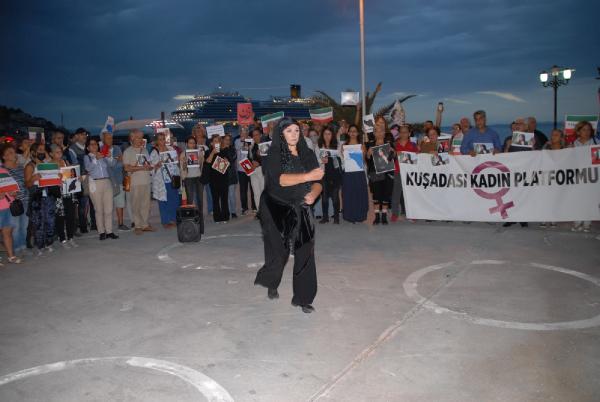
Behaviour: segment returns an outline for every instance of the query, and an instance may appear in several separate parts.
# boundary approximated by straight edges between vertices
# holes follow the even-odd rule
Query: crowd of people
[[[18,190],[0,194],[0,228],[9,263],[21,263],[25,253],[40,255],[54,252],[55,242],[66,249],[77,247],[76,237],[95,230],[100,241],[120,239],[117,231],[133,230],[137,236],[156,231],[149,221],[151,199],[157,200],[161,225],[167,230],[176,227],[176,212],[183,200],[205,211],[218,223],[225,223],[242,215],[252,214],[259,218],[260,197],[265,187],[262,165],[266,145],[270,142],[270,125],[264,130],[259,121],[253,125],[240,127],[236,139],[231,134],[207,136],[206,128],[197,124],[185,142],[178,143],[165,131],[158,132],[149,142],[141,130],[132,130],[126,143],[119,147],[113,143],[113,134],[105,129],[98,138],[81,127],[71,135],[59,130],[47,134],[49,141],[18,138],[0,145],[1,174],[10,176],[18,183]],[[375,215],[372,225],[384,225],[398,221],[406,213],[397,155],[403,152],[460,155],[473,155],[482,152],[496,153],[529,150],[555,150],[571,147],[589,146],[598,143],[590,122],[578,122],[573,135],[567,136],[559,129],[553,130],[548,137],[538,129],[535,118],[517,118],[510,126],[512,132],[534,133],[531,147],[513,146],[510,135],[503,143],[495,131],[487,126],[485,111],[476,111],[472,122],[466,116],[452,126],[451,139],[444,144],[439,140],[441,132],[431,121],[426,121],[418,131],[408,124],[389,126],[384,116],[377,116],[373,133],[363,133],[361,127],[343,121],[324,124],[300,123],[301,132],[324,172],[321,196],[312,209],[321,224],[339,224],[341,219],[353,223],[366,222],[371,198]],[[81,192],[65,192],[60,185],[41,186],[37,165],[49,162],[62,168],[78,165],[80,170]],[[343,154],[345,146],[360,146],[367,171],[345,171]],[[389,143],[389,160],[394,162],[394,170],[380,174],[375,167],[373,149]],[[575,222],[571,230],[589,232],[592,222]],[[492,144],[493,149],[477,150],[475,144]],[[252,165],[251,174],[239,163],[246,160]],[[190,160],[188,153],[196,151],[197,157]],[[125,213],[129,216],[130,226],[125,225]],[[214,169],[215,162],[222,164],[222,169]],[[543,227],[556,225],[542,222]]]

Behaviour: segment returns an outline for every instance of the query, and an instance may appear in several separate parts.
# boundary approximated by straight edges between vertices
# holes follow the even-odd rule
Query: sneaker
[[[73,240],[75,239],[71,239],[68,241],[71,247],[76,248],[80,246]]]
[[[35,251],[35,255],[36,257],[40,257],[44,256],[44,249],[37,249],[36,253]]]
[[[130,229],[129,227],[124,224],[122,224],[118,226],[118,229],[121,231],[129,231]]]
[[[590,233],[591,229],[590,227],[586,226],[584,227],[583,228],[583,232],[586,233]]]
[[[60,242],[63,248],[66,249],[70,249],[71,247],[68,241],[66,240],[64,240]]]
[[[55,251],[53,247],[52,246],[48,246],[43,249],[47,252],[45,253],[53,253]]]
[[[582,226],[578,225],[576,225],[574,224],[571,229],[572,232],[578,232],[582,230],[583,229]]]

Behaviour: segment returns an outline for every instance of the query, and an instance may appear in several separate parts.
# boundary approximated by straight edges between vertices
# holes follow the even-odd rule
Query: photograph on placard
[[[62,181],[62,194],[70,194],[77,193],[82,191],[80,176],[80,165],[75,165],[73,166],[61,167],[60,170]]]
[[[249,159],[245,158],[239,162],[240,167],[242,168],[247,176],[249,176],[254,173],[255,169],[252,163]]]
[[[31,141],[36,142],[45,143],[45,140],[44,129],[40,127],[28,127],[28,137]]]
[[[363,116],[363,131],[366,133],[371,133],[374,131],[375,123],[374,114],[371,114]]]
[[[382,144],[384,145],[376,146],[372,147],[372,153],[373,161],[375,169],[378,174],[387,172],[395,170],[394,155],[391,149],[390,144]]]
[[[476,154],[489,154],[493,153],[494,149],[493,143],[473,143],[473,148]]]
[[[263,142],[259,144],[258,143],[259,153],[262,156],[267,156],[271,145],[272,141],[267,141],[269,142]]]
[[[515,131],[512,133],[512,137],[511,146],[517,147],[528,148],[533,148],[535,141],[535,134],[533,133]]]
[[[410,164],[417,164],[418,160],[418,154],[414,152],[410,152],[402,151],[404,152],[399,152],[398,157],[398,159],[399,163]]]
[[[225,174],[227,170],[230,165],[230,162],[226,159],[219,156],[218,155],[212,165],[212,168],[222,174]]]
[[[199,157],[200,150],[196,149],[192,149],[190,150],[186,150],[186,163],[188,167],[196,167],[200,166],[200,155]]]
[[[343,145],[344,172],[353,172],[364,171],[365,166],[363,152],[361,143],[354,145]]]
[[[136,154],[137,166],[151,166],[151,162],[149,160],[147,155],[143,154]]]
[[[177,155],[177,151],[173,150],[171,151],[160,152],[160,156],[162,164],[178,163]]]
[[[431,157],[431,162],[433,166],[438,166],[445,165],[449,164],[450,160],[449,159],[449,153],[438,153],[436,154],[432,154]]]

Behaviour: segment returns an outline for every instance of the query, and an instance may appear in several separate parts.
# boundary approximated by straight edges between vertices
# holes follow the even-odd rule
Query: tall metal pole
[[[364,27],[364,0],[359,0],[359,8],[360,30],[360,44],[361,78],[361,88],[362,110],[362,115],[367,114],[366,107],[366,96],[365,73],[365,50]]]
[[[558,82],[557,77],[554,77],[553,87],[554,95],[554,129],[557,129],[557,100]]]

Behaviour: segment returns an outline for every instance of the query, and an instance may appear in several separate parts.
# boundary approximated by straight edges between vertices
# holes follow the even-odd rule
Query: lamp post
[[[542,71],[539,76],[541,82],[544,87],[552,87],[554,95],[554,129],[558,128],[557,127],[557,95],[558,87],[562,85],[567,85],[572,76],[572,73],[576,70],[571,68],[562,68],[555,65],[548,71]]]
[[[364,28],[364,0],[359,0],[359,13],[360,35],[360,51],[361,73],[361,88],[362,110],[362,114],[363,116],[367,113],[366,108],[365,69],[365,51]]]

